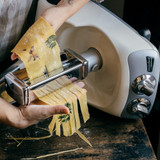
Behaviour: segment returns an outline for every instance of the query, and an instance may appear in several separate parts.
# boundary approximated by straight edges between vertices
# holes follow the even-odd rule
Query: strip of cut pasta
[[[86,98],[86,90],[85,90],[81,88],[80,89],[77,85],[73,84],[72,86],[71,84],[71,87],[66,86],[69,87],[67,89],[78,97],[79,101],[82,114],[84,122],[85,122],[89,119],[89,115],[87,103],[85,102]],[[79,89],[77,91],[77,86]]]
[[[65,99],[66,103],[69,102],[70,106],[70,111],[71,109],[70,113],[69,117],[70,115],[69,125],[70,123],[70,133],[71,135],[76,132],[75,124],[74,111],[74,107],[72,97],[71,99],[70,95],[68,95],[64,92],[62,91],[63,89],[59,90],[58,90],[55,92],[61,96],[59,97],[63,97]]]
[[[66,87],[62,88],[61,90],[57,91],[61,96],[63,92],[63,95],[65,95],[65,97],[70,97],[72,100],[73,107],[72,110],[75,121],[76,122],[72,122],[76,124],[72,124],[75,125],[75,129],[78,130],[80,127],[80,122],[79,115],[78,111],[77,100],[76,96],[67,90]]]

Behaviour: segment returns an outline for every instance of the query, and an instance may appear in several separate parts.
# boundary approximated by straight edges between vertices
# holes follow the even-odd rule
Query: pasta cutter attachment
[[[5,82],[5,87],[9,95],[19,103],[19,104],[24,105],[28,105],[31,101],[31,90],[33,90],[39,87],[43,86],[49,82],[56,79],[61,76],[66,75],[70,78],[72,77],[76,77],[78,79],[84,79],[88,74],[90,72],[99,70],[102,66],[102,59],[97,49],[93,48],[89,48],[88,50],[80,54],[78,54],[70,49],[65,49],[63,53],[61,54],[62,64],[63,67],[59,69],[52,72],[48,72],[47,69],[42,76],[30,81],[28,77],[27,78],[27,73],[25,68],[19,68],[19,66],[15,66],[17,67],[15,70],[15,68],[4,76]]]

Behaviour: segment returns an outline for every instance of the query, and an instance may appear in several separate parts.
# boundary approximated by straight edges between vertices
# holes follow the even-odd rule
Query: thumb
[[[18,58],[19,60],[20,58],[16,53],[12,53],[11,56],[11,60],[14,60]]]
[[[31,104],[27,106],[22,106],[19,108],[21,111],[21,113],[24,118],[30,120],[28,121],[35,120],[39,120],[37,121],[42,120],[48,118],[54,115],[55,114],[69,114],[69,110],[66,106],[60,105],[51,106],[49,105],[35,105]]]
[[[54,115],[55,114],[69,114],[69,110],[66,106],[60,105],[51,106],[49,105],[35,105],[31,104],[27,106],[22,106],[18,108],[20,112],[19,116],[21,124],[20,125],[18,128],[25,128],[40,121],[48,118]]]
[[[51,115],[52,116],[54,114],[69,114],[69,109],[65,106],[61,105],[58,105],[54,106],[47,106],[48,111]],[[46,111],[46,108],[45,109]]]

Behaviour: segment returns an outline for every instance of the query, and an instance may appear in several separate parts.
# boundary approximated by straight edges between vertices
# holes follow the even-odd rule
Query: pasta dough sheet
[[[55,40],[56,36],[55,33],[52,28],[44,18],[40,17],[27,31],[17,44],[12,51],[18,55],[24,63],[29,77],[31,81],[32,80],[43,75],[44,75],[45,72],[50,72],[57,69],[62,68],[62,65],[60,57],[60,50],[58,45],[56,41]]]

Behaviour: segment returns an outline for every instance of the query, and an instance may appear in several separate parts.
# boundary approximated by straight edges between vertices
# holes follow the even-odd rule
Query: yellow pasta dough
[[[86,122],[89,118],[89,114],[87,105],[86,100],[86,90],[81,88],[76,85],[71,83],[71,80],[70,82],[66,82],[69,81],[67,77],[63,76],[47,84],[49,86],[54,83],[56,84],[56,81],[59,85],[59,89],[57,88],[56,87],[57,90],[52,86],[53,91],[48,94],[47,95],[46,88],[48,87],[44,86],[42,89],[44,94],[41,96],[43,94],[40,94],[37,92],[41,89],[36,90],[34,92],[40,100],[51,105],[53,105],[58,104],[63,105],[67,104],[67,106],[70,110],[70,114],[68,115],[63,114],[54,116],[50,126],[49,124],[49,127],[50,133],[52,132],[54,127],[56,128],[56,135],[60,136],[61,135],[60,131],[62,126],[63,130],[63,134],[66,136],[69,136],[75,133],[80,127],[80,121],[78,111],[77,98],[79,101],[81,110],[83,117],[84,122]],[[63,81],[65,85],[58,83],[59,81]],[[45,94],[46,92],[46,96]]]
[[[0,96],[8,102],[13,102],[14,101],[12,97],[11,97],[7,94],[6,90],[2,92]]]
[[[12,51],[18,55],[24,63],[28,74],[28,76],[31,80],[38,77],[43,75],[46,72],[50,72],[57,69],[62,67],[62,64],[60,58],[60,50],[58,45],[56,41],[55,40],[56,36],[52,28],[44,18],[40,17],[28,30],[20,40],[17,44]]]

